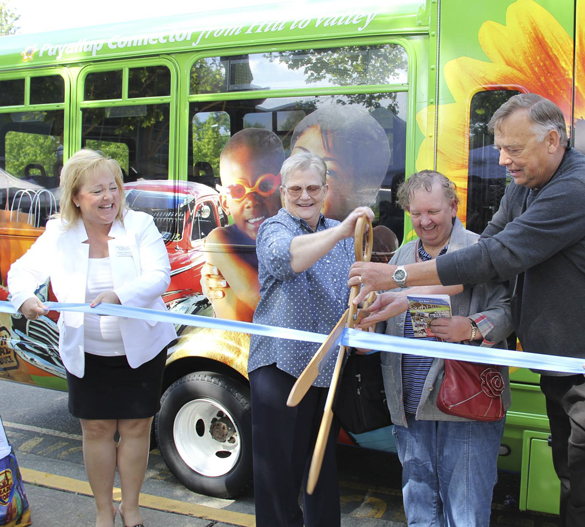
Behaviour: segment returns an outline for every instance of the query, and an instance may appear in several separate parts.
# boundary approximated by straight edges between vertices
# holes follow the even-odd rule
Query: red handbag
[[[502,396],[505,387],[505,383],[500,371],[500,367],[496,365],[489,365],[453,360],[444,360],[444,379],[439,391],[437,402],[437,407],[445,414],[481,421],[495,421],[504,417],[505,411]]]

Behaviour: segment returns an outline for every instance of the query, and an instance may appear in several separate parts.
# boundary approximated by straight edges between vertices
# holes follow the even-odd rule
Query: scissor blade
[[[317,351],[305,369],[297,379],[289,395],[287,402],[287,406],[292,407],[298,405],[309,389],[319,374],[319,365],[330,353],[334,352],[344,330],[348,319],[349,308],[340,319],[326,340]]]
[[[347,349],[345,346],[341,346],[337,358],[336,363],[326,401],[324,411],[311,462],[307,484],[307,493],[312,495],[316,486],[320,473],[331,428],[333,417],[333,409],[332,409],[345,360]]]

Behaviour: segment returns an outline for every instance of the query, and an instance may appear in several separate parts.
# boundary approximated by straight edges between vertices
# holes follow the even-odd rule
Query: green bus
[[[579,23],[585,20],[584,0],[498,0],[471,3],[465,0],[403,0],[396,2],[366,0],[349,8],[326,0],[236,9],[32,35],[2,37],[0,51],[0,271],[3,299],[7,299],[6,274],[11,264],[39,237],[49,216],[57,211],[59,174],[64,161],[82,147],[98,149],[118,160],[124,171],[128,206],[151,213],[165,240],[172,266],[172,283],[164,299],[171,311],[249,321],[254,301],[254,278],[238,289],[228,276],[237,269],[221,269],[240,304],[216,302],[205,288],[205,264],[226,260],[225,253],[242,253],[243,262],[253,260],[254,246],[244,243],[228,248],[212,242],[214,230],[234,225],[255,230],[266,213],[227,210],[222,195],[226,185],[219,170],[221,151],[235,133],[266,131],[280,139],[285,157],[297,148],[313,149],[327,158],[329,187],[336,190],[325,215],[339,219],[356,205],[370,204],[376,212],[377,239],[374,258],[386,262],[400,243],[414,238],[411,222],[396,204],[396,189],[406,176],[424,168],[440,170],[456,183],[460,199],[459,216],[469,229],[480,233],[496,211],[508,180],[486,127],[492,114],[509,97],[520,92],[535,92],[553,100],[565,112],[573,146],[585,152],[585,103],[584,36]],[[179,338],[170,351],[165,374],[165,392],[155,426],[161,452],[172,473],[190,489],[216,496],[235,496],[249,485],[251,473],[251,437],[246,363],[249,339],[246,335],[177,326]],[[552,469],[547,416],[536,373],[519,369],[511,374],[513,399],[501,448],[500,469],[522,472],[520,508],[558,513],[559,484]],[[66,390],[64,369],[57,350],[56,312],[33,322],[17,316],[1,315],[0,378]],[[389,449],[389,435],[383,432],[361,438],[342,432],[342,440],[373,448]],[[50,283],[36,293],[45,300],[51,298]]]

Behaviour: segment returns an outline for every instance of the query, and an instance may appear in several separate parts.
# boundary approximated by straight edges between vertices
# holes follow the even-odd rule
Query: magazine
[[[436,337],[431,328],[431,323],[433,319],[440,318],[451,318],[451,310],[450,299],[448,295],[437,295],[429,294],[427,295],[407,295],[414,333],[414,338],[429,337]]]

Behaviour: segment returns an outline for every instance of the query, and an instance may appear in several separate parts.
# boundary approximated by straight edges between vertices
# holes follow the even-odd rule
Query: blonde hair
[[[81,210],[73,203],[73,198],[77,196],[85,180],[86,176],[106,167],[113,175],[120,194],[120,204],[116,219],[123,223],[123,215],[125,200],[122,171],[121,167],[117,161],[106,156],[101,152],[88,149],[82,149],[76,153],[64,164],[60,178],[60,186],[62,193],[60,200],[60,211],[59,215],[66,229],[71,228],[81,217]]]

